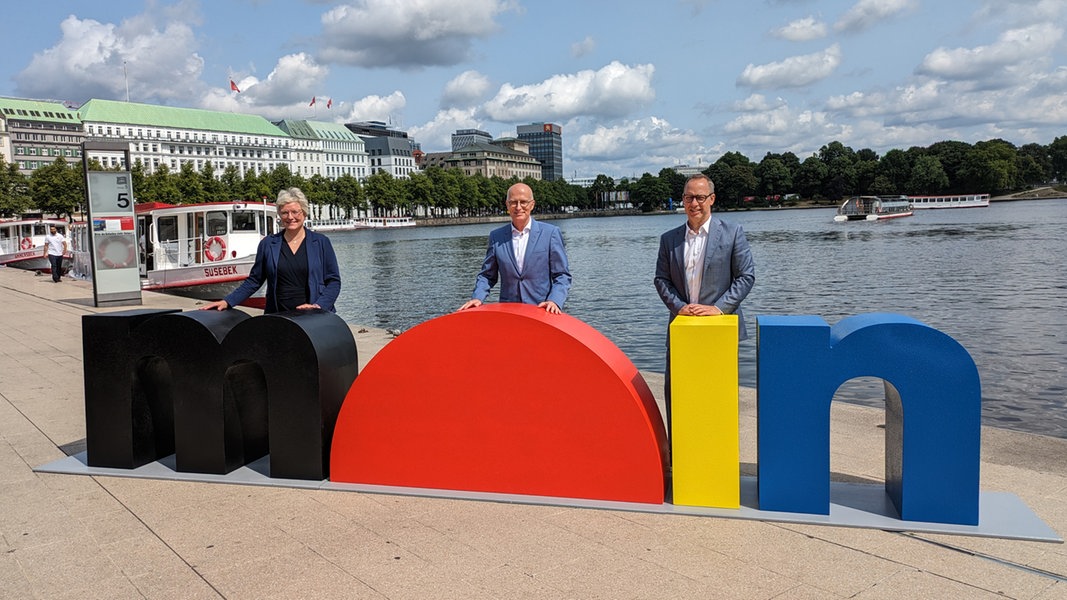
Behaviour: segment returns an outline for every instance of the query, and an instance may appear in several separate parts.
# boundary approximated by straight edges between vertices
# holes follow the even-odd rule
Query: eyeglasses
[[[715,195],[714,194],[702,195],[696,195],[688,194],[683,196],[683,202],[687,204],[694,203],[700,204],[702,205]]]
[[[519,201],[513,200],[509,200],[505,202],[507,206],[510,207],[522,206],[523,208],[527,208],[533,204],[533,200],[525,200]]]
[[[303,212],[300,210],[294,211],[283,211],[278,213],[280,217],[287,218],[297,218],[303,216]]]

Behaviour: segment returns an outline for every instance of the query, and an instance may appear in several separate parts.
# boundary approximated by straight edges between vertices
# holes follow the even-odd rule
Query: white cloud
[[[586,36],[582,41],[571,44],[571,55],[575,58],[580,58],[589,54],[595,50],[596,46],[595,40],[590,36]]]
[[[1022,72],[1028,72],[1032,65],[1048,62],[1040,58],[1050,54],[1063,37],[1063,29],[1049,22],[1024,28],[1004,31],[994,44],[972,48],[937,49],[927,55],[916,70],[918,74],[955,80],[974,79],[1001,79],[1000,85],[1010,85],[1012,81],[1003,81],[1004,70],[1019,67]]]
[[[749,64],[738,78],[736,83],[740,86],[758,89],[800,87],[817,82],[831,75],[842,62],[842,54],[838,44],[834,44],[823,51],[811,54],[791,57],[782,61],[760,65]]]
[[[481,128],[481,125],[474,115],[474,108],[451,108],[446,110],[439,111],[431,121],[421,126],[417,126],[409,128],[409,134],[419,141],[424,151],[429,152],[438,152],[451,150],[451,136],[457,129],[476,128]],[[514,135],[514,130],[509,135]]]
[[[871,28],[883,21],[907,10],[915,8],[918,0],[860,0],[834,24],[834,29],[840,32],[857,33]]]
[[[360,0],[339,5],[323,15],[323,47],[319,57],[324,61],[367,67],[396,67],[409,68],[438,65],[454,65],[468,59],[473,39],[486,38],[497,30],[495,19],[499,14],[514,8],[508,0],[465,0],[461,6],[450,0]]]
[[[406,99],[403,93],[398,90],[387,96],[370,95],[352,103],[351,108],[344,122],[366,121],[373,120],[386,122],[395,121],[401,114],[406,105]]]
[[[798,42],[809,41],[824,38],[827,34],[827,25],[811,16],[793,21],[782,27],[772,31],[772,36],[783,39]]]
[[[198,81],[205,61],[195,52],[196,38],[189,24],[180,20],[170,21],[161,29],[155,25],[152,16],[142,15],[127,20],[117,26],[70,15],[60,24],[61,38],[54,46],[36,54],[26,68],[14,77],[21,95],[82,101],[89,98],[125,99],[127,80],[131,101],[164,103],[188,98],[190,90],[189,81]]]
[[[679,129],[671,126],[666,120],[654,116],[643,119],[626,121],[616,125],[596,127],[593,132],[580,136],[574,147],[574,159],[581,160],[614,161],[638,158],[654,164],[656,155],[667,157],[676,157],[699,153],[702,149],[702,139],[691,131]],[[669,158],[666,166],[673,160]]]
[[[456,107],[465,107],[473,104],[485,97],[490,87],[490,82],[487,76],[473,70],[468,70],[455,77],[445,85],[442,95],[441,102],[441,108]]]
[[[484,105],[483,110],[489,119],[500,122],[514,122],[536,120],[563,120],[580,115],[607,117],[622,117],[651,102],[656,96],[651,81],[655,68],[650,64],[630,66],[615,61],[596,71],[585,70],[572,74],[554,76],[540,83],[518,86],[504,84],[495,96]]]
[[[740,112],[744,112],[763,111],[772,109],[777,106],[780,106],[786,102],[781,98],[776,98],[773,104],[767,100],[767,98],[761,94],[752,94],[743,100],[733,103],[733,110]]]

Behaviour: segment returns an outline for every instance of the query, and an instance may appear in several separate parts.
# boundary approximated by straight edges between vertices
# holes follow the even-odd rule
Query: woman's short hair
[[[276,203],[276,207],[280,210],[284,205],[295,202],[298,203],[305,217],[309,216],[310,212],[309,204],[304,193],[297,187],[290,188],[281,190],[278,195]]]

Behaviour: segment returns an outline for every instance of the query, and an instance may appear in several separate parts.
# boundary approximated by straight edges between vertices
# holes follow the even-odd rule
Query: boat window
[[[239,231],[246,232],[255,232],[257,229],[255,215],[255,211],[234,211],[232,215],[232,229],[235,233]]]
[[[158,239],[162,242],[178,240],[178,223],[176,215],[156,218],[156,224]]]
[[[45,224],[41,223],[37,223],[33,225],[33,234],[35,235],[42,236],[47,234],[48,230]]]
[[[206,235],[213,236],[223,235],[227,234],[226,211],[209,211],[206,215]]]

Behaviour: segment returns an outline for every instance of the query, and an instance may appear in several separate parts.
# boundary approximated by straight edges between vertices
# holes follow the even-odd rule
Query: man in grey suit
[[[561,314],[571,283],[571,278],[561,232],[556,226],[536,221],[531,215],[535,205],[532,189],[524,183],[515,183],[507,192],[506,206],[512,223],[490,232],[487,253],[470,299],[459,310],[480,306],[488,296],[491,288],[500,280],[500,301],[534,304],[553,314]]]
[[[714,184],[703,174],[690,177],[685,184],[682,201],[686,211],[687,223],[661,235],[654,282],[658,294],[670,312],[672,321],[676,315],[705,316],[724,314],[738,314],[739,339],[748,337],[740,305],[755,284],[755,269],[750,247],[740,225],[712,217],[712,207],[715,201]],[[668,348],[665,389],[668,431],[670,427],[670,363]]]

